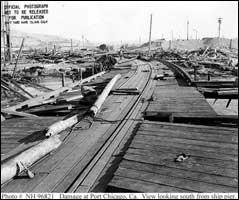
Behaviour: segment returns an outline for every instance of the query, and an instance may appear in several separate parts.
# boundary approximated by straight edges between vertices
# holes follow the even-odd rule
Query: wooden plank
[[[36,139],[35,141],[31,141],[24,143],[22,143],[22,142],[16,145],[13,145],[11,149],[10,147],[9,150],[4,156],[1,156],[1,161],[3,161],[10,157],[15,155],[39,143],[43,140],[43,138],[41,139]],[[6,145],[10,145],[8,144],[2,144],[3,146]]]
[[[1,112],[4,113],[12,115],[14,115],[22,117],[36,118],[40,118],[36,115],[30,114],[28,113],[20,112],[13,110],[5,109],[1,109]]]
[[[129,161],[127,160],[122,160],[121,164],[120,162],[120,167],[128,169],[133,169],[139,171],[144,171],[167,176],[197,181],[202,183],[200,184],[207,183],[211,183],[211,184],[224,186],[237,188],[238,186],[237,179],[222,176],[212,175],[211,174],[195,172],[181,169],[172,168],[165,166],[154,165],[140,162]]]
[[[199,105],[195,106],[191,105],[184,105],[180,104],[174,105],[169,105],[165,106],[158,104],[150,104],[149,108],[155,109],[155,111],[166,112],[189,112],[193,113],[196,112],[200,112],[201,109],[201,113],[207,112],[211,112],[209,111],[213,108],[209,108],[209,106],[205,106]]]
[[[217,133],[219,131],[224,133],[228,132],[230,135],[230,132],[238,134],[238,129],[234,128],[222,127],[210,126],[200,125],[184,124],[180,124],[164,122],[159,122],[143,121],[145,122],[140,125],[142,127],[148,127],[148,126],[152,128],[157,127],[157,128],[161,128],[161,127],[177,129],[178,128],[182,129],[184,128],[189,129],[190,127],[192,131],[194,130],[203,129],[210,132],[211,133]]]
[[[150,102],[150,105],[153,106],[157,106],[161,109],[170,109],[168,108],[180,109],[178,108],[184,109],[191,108],[196,109],[200,108],[205,109],[213,109],[210,106],[210,105],[199,102]]]
[[[26,106],[28,107],[37,106],[35,105],[40,105],[42,104],[44,100],[54,97],[59,96],[60,93],[63,92],[71,90],[74,87],[80,84],[82,84],[96,78],[97,77],[102,75],[106,72],[101,72],[99,73],[82,80],[71,84],[65,87],[60,88],[58,89],[44,94],[31,99],[25,101],[17,105],[10,107],[6,109],[3,109],[2,112],[14,111],[18,109],[20,109]]]
[[[155,145],[144,143],[143,141],[141,142],[137,142],[133,140],[131,144],[130,145],[131,148],[143,149],[155,151],[170,152],[177,154],[180,152],[182,153],[182,152],[188,155],[196,156],[204,158],[212,158],[224,161],[224,160],[233,161],[238,161],[238,157],[236,155],[232,155],[224,154],[216,152],[211,152],[200,150],[195,150],[184,148],[183,146],[181,147],[176,147],[174,146],[173,148],[169,146]]]
[[[201,112],[168,112],[170,111],[163,112],[154,108],[148,107],[148,108],[145,115],[148,116],[155,116],[157,117],[158,115],[165,114],[165,113],[169,115],[170,114],[174,116],[174,118],[185,118],[191,120],[199,120],[203,119],[206,120],[208,118],[212,120],[214,120],[212,119],[218,116],[214,114],[216,113],[208,112],[205,113]]]
[[[196,164],[214,166],[218,166],[219,168],[236,169],[234,170],[238,169],[238,163],[235,161],[225,161],[219,160],[212,158],[203,158],[199,156],[192,156],[184,163],[192,164]],[[159,150],[155,151],[145,149],[141,149],[129,148],[126,153],[133,154],[141,155],[145,156],[149,156],[158,160],[160,159],[164,161],[170,161],[174,162],[174,160],[181,152],[174,153],[169,151],[166,152],[164,151]]]
[[[180,105],[180,106],[187,107],[185,106],[190,107],[197,107],[195,108],[202,107],[211,107],[208,104],[204,103],[203,103],[200,101],[186,101],[185,98],[183,102],[183,99],[180,103],[180,101],[153,101],[150,102],[151,105],[158,105],[164,107],[162,106],[168,107],[172,106],[177,107]]]
[[[16,129],[14,130],[28,129],[29,127],[33,130],[38,129],[43,129],[47,127],[53,123],[63,118],[64,117],[39,117],[39,119],[23,118],[15,118],[7,120],[1,123],[1,129],[5,130],[11,128]],[[35,124],[34,125],[34,126],[31,125]]]
[[[26,135],[26,136],[36,131],[44,130],[45,127],[44,126],[40,127],[42,126],[35,127],[35,126],[33,127],[2,127],[1,130],[1,135]]]
[[[130,192],[137,193],[135,192],[146,193],[144,192],[153,193],[161,193],[159,192],[168,193],[176,192],[181,193],[188,193],[193,191],[190,191],[177,188],[167,186],[149,182],[147,181],[142,181],[140,180],[123,177],[118,176],[114,176],[110,183],[108,185],[108,191],[111,192],[122,192],[120,191],[126,192],[124,191]]]
[[[32,179],[30,179],[23,174],[19,176],[20,177],[14,179],[14,181],[11,181],[5,184],[1,187],[1,192],[5,193],[12,192],[19,192],[23,191],[28,192],[32,190],[32,186],[34,186],[35,182],[43,180],[45,176],[47,176],[49,172],[45,171],[39,172],[35,172],[33,169],[34,174],[34,178]],[[31,169],[30,167],[31,171],[32,171],[32,166]]]
[[[168,142],[160,141],[153,141],[150,139],[140,139],[134,138],[134,141],[138,143],[143,143],[147,144],[156,145],[164,146],[172,148],[182,148],[188,150],[197,150],[202,151],[206,153],[208,152],[210,153],[214,153],[216,152],[221,154],[232,155],[238,155],[238,150],[234,150],[230,149],[222,148],[209,147],[203,146],[203,147],[199,145],[186,144],[182,143],[174,142],[166,141]],[[223,148],[223,145],[222,146]]]
[[[68,104],[65,104],[61,105],[48,105],[40,106],[36,108],[31,108],[26,111],[28,113],[39,113],[52,112],[60,110],[69,110],[73,108],[73,106]]]
[[[6,135],[1,135],[1,138],[2,140],[7,139],[20,139],[26,136],[24,135],[15,135],[10,134]]]
[[[157,141],[172,142],[185,144],[198,145],[204,147],[204,146],[207,147],[224,148],[227,149],[236,150],[238,149],[238,145],[233,144],[229,143],[225,143],[221,142],[222,143],[217,142],[213,142],[197,140],[189,139],[175,138],[168,136],[169,137],[163,136],[157,136],[157,137],[149,135],[145,136],[146,135],[137,135],[134,137],[140,139],[144,140],[144,139]]]
[[[206,173],[208,174],[219,175],[233,178],[237,178],[238,175],[237,170],[222,168],[216,167],[218,166],[213,166],[190,163],[189,164],[185,162],[179,163],[177,163],[171,160],[160,160],[162,159],[155,160],[155,158],[152,158],[148,156],[143,155],[131,154],[127,153],[124,157],[124,159],[134,161],[141,162],[145,163],[152,164],[174,168],[186,170],[197,172]]]
[[[196,181],[183,178],[168,176],[163,175],[152,172],[140,171],[132,169],[124,168],[118,167],[120,168],[116,171],[115,175],[128,178],[146,181],[162,185],[165,185],[171,187],[183,189],[188,190],[194,192],[236,192],[237,188],[228,187],[219,185],[215,185],[213,184]],[[171,192],[174,192],[173,188]]]
[[[15,147],[19,144],[13,143],[9,143],[7,144],[1,144],[1,148],[10,148]]]
[[[143,130],[139,129],[137,133],[137,135],[145,135],[160,136],[167,136],[175,138],[182,138],[189,139],[206,141],[217,142],[230,143],[234,144],[238,144],[238,137],[236,136],[227,136],[220,134],[218,134],[215,138],[215,134],[208,134],[197,132],[199,133],[190,133],[190,130],[188,130],[188,132],[178,130],[172,131],[174,130],[158,130],[160,131]]]
[[[162,122],[157,122],[143,121],[145,122],[140,125],[143,129],[146,128],[150,128],[150,130],[158,130],[164,128],[162,129],[167,129],[178,130],[176,129],[185,130],[189,130],[192,132],[204,132],[212,134],[222,133],[223,134],[233,134],[237,135],[238,133],[238,129],[234,128],[221,127],[209,126],[201,125],[183,124],[170,123]]]
[[[234,129],[231,131],[224,130],[220,130],[220,127],[218,127],[218,132],[217,132],[213,130],[208,130],[203,128],[199,129],[201,128],[182,127],[174,126],[157,126],[157,124],[154,128],[154,126],[147,126],[141,125],[138,129],[138,131],[153,132],[161,132],[172,133],[173,136],[173,132],[174,133],[178,134],[183,133],[194,136],[195,135],[200,135],[204,137],[206,137],[208,134],[209,138],[210,136],[217,137],[215,136],[225,137],[226,141],[228,140],[229,141],[237,136],[237,131],[238,130]]]

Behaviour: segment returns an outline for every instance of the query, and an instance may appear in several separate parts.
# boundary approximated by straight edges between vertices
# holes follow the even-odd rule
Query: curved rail
[[[193,80],[192,80],[190,75],[187,72],[177,65],[173,63],[163,60],[158,60],[162,63],[168,67],[175,73],[185,80],[188,86],[192,86],[193,84]]]

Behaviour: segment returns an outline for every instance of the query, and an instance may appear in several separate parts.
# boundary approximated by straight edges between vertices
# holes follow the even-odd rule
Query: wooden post
[[[83,77],[81,76],[83,76],[82,72],[83,74],[81,67],[79,70],[80,79],[81,81]]]
[[[94,69],[95,65],[93,63],[92,70],[92,75],[94,75]]]
[[[56,51],[56,45],[54,45],[53,50],[53,55],[55,55]]]
[[[71,41],[71,53],[73,53],[73,49],[72,38]]]
[[[208,69],[208,81],[210,81],[210,71]]]
[[[229,48],[230,49],[232,49],[232,39],[230,39]]]
[[[111,90],[116,82],[121,76],[119,73],[118,75],[114,76],[114,77],[107,85],[104,89],[103,91],[98,97],[96,101],[92,107],[91,106],[90,111],[94,117],[98,111],[101,107],[105,100],[109,94]]]
[[[4,121],[5,121],[5,117],[1,114],[1,122]]]
[[[149,38],[149,48],[148,53],[150,57],[151,45],[151,37],[152,23],[152,13],[150,16],[150,25]]]
[[[84,49],[84,35],[82,35],[82,46]]]
[[[62,87],[66,86],[65,85],[65,72],[63,72],[61,73],[62,77]]]
[[[19,58],[20,58],[21,53],[23,46],[24,42],[24,38],[23,37],[22,41],[18,54],[15,65],[14,70],[12,76],[14,78],[17,66]]]
[[[73,72],[71,75],[72,82],[74,83],[75,82],[75,78]]]
[[[189,21],[187,21],[187,40],[189,40]]]
[[[195,65],[193,65],[194,71],[194,80],[197,81],[197,69]]]

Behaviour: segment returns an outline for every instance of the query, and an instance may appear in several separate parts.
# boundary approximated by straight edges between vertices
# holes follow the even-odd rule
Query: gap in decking
[[[204,117],[206,118],[201,117],[197,118],[191,117],[177,117],[173,116],[173,113],[159,112],[157,112],[157,114],[148,115],[146,112],[144,115],[144,120],[159,122],[165,122],[178,123],[187,124],[202,125],[213,126],[232,127],[237,128],[238,126],[238,118],[233,118],[227,117],[229,118],[224,117],[214,118],[209,117],[211,118]]]

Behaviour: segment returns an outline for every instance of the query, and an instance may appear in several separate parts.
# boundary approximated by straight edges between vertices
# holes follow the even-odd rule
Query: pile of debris
[[[209,47],[204,48],[200,48],[196,50],[190,51],[185,50],[185,51],[172,50],[166,51],[162,50],[154,53],[153,57],[158,60],[166,60],[174,63],[178,65],[184,69],[190,74],[195,76],[195,71],[196,69],[197,79],[203,78],[211,76],[216,77],[220,76],[221,77],[225,76],[226,77],[230,76],[233,77],[238,75],[238,53],[231,49],[221,49],[213,48]]]

